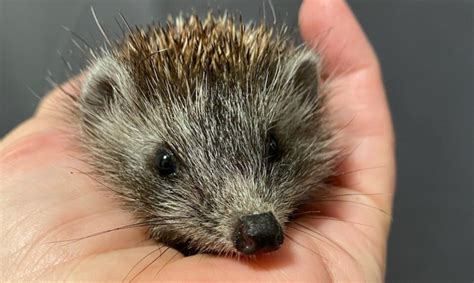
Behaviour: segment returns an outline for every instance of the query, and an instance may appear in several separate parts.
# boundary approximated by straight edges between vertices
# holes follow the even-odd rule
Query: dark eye
[[[161,176],[168,176],[176,173],[177,166],[176,165],[176,159],[174,155],[170,150],[164,148],[157,150],[155,158],[154,165],[156,169]]]
[[[274,162],[278,160],[280,156],[280,151],[277,139],[276,138],[273,134],[269,134],[267,140],[267,155],[268,159],[270,162]]]

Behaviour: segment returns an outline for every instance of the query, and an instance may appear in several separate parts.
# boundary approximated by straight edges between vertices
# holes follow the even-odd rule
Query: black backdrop
[[[361,0],[349,1],[380,57],[397,135],[398,176],[393,225],[389,246],[387,281],[458,281],[471,282],[474,278],[474,267],[473,174],[474,139],[473,134],[474,87],[473,54],[474,46],[473,19],[474,1]],[[45,79],[49,72],[59,82],[66,78],[66,68],[58,52],[69,61],[76,72],[85,62],[71,42],[71,35],[62,29],[61,24],[70,27],[94,45],[99,45],[102,39],[92,19],[89,8],[92,3],[102,22],[110,29],[118,29],[113,19],[121,10],[132,24],[142,24],[165,18],[169,14],[176,14],[181,10],[190,11],[192,6],[199,12],[204,12],[208,7],[241,11],[245,19],[260,19],[263,13],[261,1],[157,1],[106,1],[0,0],[0,137],[31,114],[40,96],[50,88]],[[299,1],[273,0],[278,19],[296,29]],[[267,5],[267,18],[271,15]]]

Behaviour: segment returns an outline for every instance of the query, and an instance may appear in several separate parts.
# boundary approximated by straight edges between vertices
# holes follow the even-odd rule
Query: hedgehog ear
[[[88,71],[82,90],[82,99],[84,106],[95,112],[99,113],[105,109],[116,100],[119,95],[130,92],[133,87],[132,80],[126,68],[116,60],[110,57],[104,57],[95,62]]]
[[[318,93],[319,82],[320,72],[320,59],[318,55],[310,51],[309,51],[304,54],[293,59],[290,65],[291,70],[290,73],[291,82],[293,87],[297,92],[302,94],[305,98],[313,98],[317,97]]]
[[[86,81],[83,90],[82,97],[84,105],[88,107],[91,110],[97,113],[102,111],[109,105],[114,101],[117,91],[117,85],[113,79],[109,77],[96,77],[92,74]]]

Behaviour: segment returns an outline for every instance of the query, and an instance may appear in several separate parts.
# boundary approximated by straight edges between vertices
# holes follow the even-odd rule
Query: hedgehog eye
[[[176,164],[176,159],[174,155],[170,150],[163,148],[157,151],[155,156],[154,165],[156,169],[161,176],[165,176],[174,175],[176,172],[177,167]]]
[[[267,141],[267,157],[270,162],[274,162],[278,160],[280,156],[280,151],[279,147],[278,142],[274,134],[270,133],[268,136]]]

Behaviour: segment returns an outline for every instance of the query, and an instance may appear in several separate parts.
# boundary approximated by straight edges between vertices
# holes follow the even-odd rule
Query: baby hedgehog
[[[336,152],[333,148],[333,136],[326,117],[320,77],[320,57],[303,46],[294,46],[284,29],[278,31],[263,24],[243,24],[230,15],[216,16],[210,13],[203,21],[194,15],[170,20],[165,26],[157,25],[132,30],[122,41],[114,43],[94,55],[81,88],[81,95],[74,104],[76,125],[80,127],[80,142],[98,179],[110,185],[123,203],[149,230],[150,238],[178,249],[185,254],[201,253],[253,255],[277,250],[283,243],[285,226],[293,212],[312,197],[328,188],[328,181],[334,174]]]

